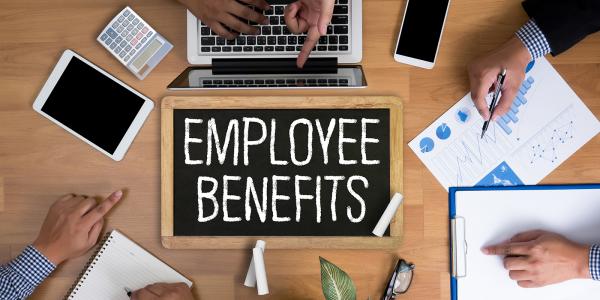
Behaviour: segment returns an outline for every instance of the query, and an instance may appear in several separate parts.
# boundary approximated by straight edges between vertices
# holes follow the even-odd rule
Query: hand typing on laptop
[[[264,0],[243,0],[239,1],[233,0],[221,0],[217,1],[211,0],[177,0],[185,6],[199,19],[216,33],[228,39],[233,39],[240,33],[255,35],[260,34],[259,29],[244,22],[241,20],[246,20],[260,24],[268,24],[268,19],[262,14],[249,7],[248,4],[262,10],[269,10],[269,4]]]
[[[335,0],[300,0],[287,5],[285,12],[285,21],[290,31],[297,34],[307,32],[306,40],[305,40],[301,51],[297,59],[297,67],[302,68],[308,58],[311,51],[317,44],[321,36],[327,35],[327,27],[332,18]]]
[[[596,246],[591,247],[573,242],[558,234],[537,230],[517,234],[505,243],[484,248],[483,253],[490,255],[504,255],[504,266],[509,272],[510,278],[517,281],[518,285],[525,288],[540,287],[573,279],[591,279],[593,274],[597,274],[600,267],[600,249]]]

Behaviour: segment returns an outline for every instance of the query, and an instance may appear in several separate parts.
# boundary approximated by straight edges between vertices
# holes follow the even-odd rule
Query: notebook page
[[[97,258],[87,269],[88,274],[82,277],[79,288],[74,291],[68,299],[82,299],[91,300],[95,299],[128,300],[129,298],[126,294],[125,287],[134,291],[153,283],[161,282],[170,283],[183,282],[190,286],[192,282],[114,229],[108,239],[106,247],[98,253]]]
[[[456,193],[456,215],[465,218],[465,232],[467,247],[467,276],[458,280],[458,300],[507,300],[535,299],[554,300],[597,300],[600,294],[600,282],[589,280],[573,280],[540,288],[527,289],[519,287],[508,275],[508,271],[503,268],[502,256],[488,256],[479,251],[482,247],[506,241],[515,234],[526,230],[541,229],[561,234],[574,241],[589,244],[600,242],[600,189],[579,189],[577,190],[520,190],[498,191],[460,191]]]

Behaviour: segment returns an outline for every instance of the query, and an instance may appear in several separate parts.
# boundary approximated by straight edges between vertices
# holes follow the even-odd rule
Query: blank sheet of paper
[[[455,196],[456,206],[456,217],[463,217],[465,221],[465,236],[467,247],[466,263],[467,277],[457,279],[458,300],[506,300],[533,299],[556,300],[583,300],[600,299],[600,282],[589,280],[574,280],[541,288],[527,289],[519,287],[516,282],[509,278],[508,271],[504,269],[501,256],[487,256],[480,251],[482,247],[506,241],[516,234],[528,230],[540,229],[558,233],[578,242],[589,244],[600,244],[600,189],[573,189],[569,190],[516,190],[494,191],[457,191]]]

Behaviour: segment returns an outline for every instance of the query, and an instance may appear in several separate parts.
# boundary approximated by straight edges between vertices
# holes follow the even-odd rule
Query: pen
[[[131,297],[132,293],[132,290],[126,287],[124,287],[124,289],[128,297]]]
[[[489,124],[492,119],[496,106],[500,92],[503,86],[507,71],[504,67],[499,75],[498,73],[497,81],[496,79],[495,89],[491,103],[489,108],[490,116],[488,120],[484,122],[482,130],[481,138],[483,139],[484,136],[488,128]]]

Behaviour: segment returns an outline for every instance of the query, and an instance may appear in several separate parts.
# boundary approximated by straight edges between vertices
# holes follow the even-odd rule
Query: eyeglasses
[[[399,259],[393,272],[391,276],[383,297],[382,296],[382,300],[386,300],[395,299],[398,295],[403,294],[407,291],[411,284],[413,276],[413,271],[415,268],[415,264],[409,263],[402,259]]]

